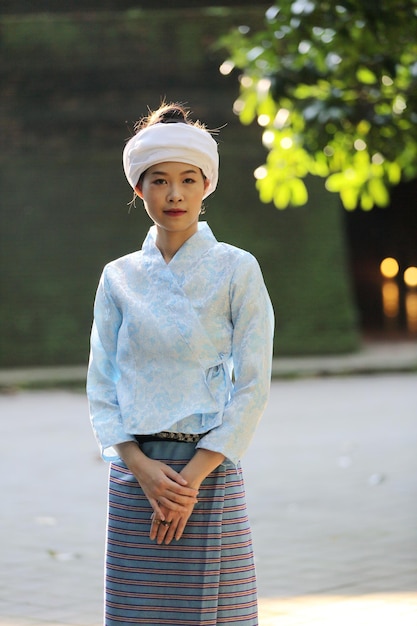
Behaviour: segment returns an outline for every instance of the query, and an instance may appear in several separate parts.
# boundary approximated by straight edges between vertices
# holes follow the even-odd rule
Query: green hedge
[[[319,181],[311,181],[309,206],[280,212],[259,202],[251,172],[264,160],[257,127],[242,128],[230,111],[238,90],[236,82],[218,75],[219,52],[202,53],[231,22],[240,23],[242,15],[229,13],[221,21],[215,13],[178,12],[165,15],[148,13],[146,17],[147,38],[138,42],[144,19],[122,14],[108,21],[90,16],[90,27],[102,31],[106,43],[122,29],[127,40],[123,49],[113,45],[110,64],[107,52],[85,48],[86,17],[64,19],[67,35],[60,40],[61,25],[50,16],[41,23],[25,17],[25,32],[18,20],[2,20],[3,45],[17,62],[12,72],[10,63],[1,66],[3,110],[0,121],[9,149],[0,156],[0,254],[2,269],[0,309],[1,367],[86,362],[93,298],[102,265],[107,261],[139,247],[150,224],[141,206],[129,213],[127,205],[132,197],[121,168],[121,150],[132,122],[150,106],[157,106],[161,96],[187,101],[194,112],[212,126],[227,124],[220,134],[221,173],[218,191],[208,199],[206,217],[218,238],[250,250],[259,258],[277,315],[276,354],[338,353],[353,350],[358,346],[357,323],[346,264],[345,247],[340,208],[336,197],[325,193]],[[71,57],[67,44],[76,45],[76,29],[82,34],[80,45]],[[168,30],[176,34],[173,43],[165,39]],[[248,14],[245,18],[258,19],[259,13]]]

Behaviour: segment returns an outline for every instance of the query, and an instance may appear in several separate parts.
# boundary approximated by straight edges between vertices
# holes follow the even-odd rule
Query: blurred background
[[[227,55],[217,42],[232,28],[245,23],[254,29],[262,23],[268,2],[166,2],[92,1],[2,0],[0,19],[1,82],[0,125],[0,253],[1,259],[0,332],[1,340],[0,367],[77,364],[86,363],[95,289],[104,263],[140,247],[150,223],[140,203],[129,211],[132,193],[122,171],[121,156],[124,143],[132,135],[134,122],[165,99],[183,101],[209,128],[222,128],[218,139],[221,162],[219,189],[206,201],[206,217],[217,238],[252,251],[259,260],[277,315],[275,355],[341,354],[357,350],[365,340],[415,340],[417,336],[417,297],[415,284],[404,281],[404,269],[417,265],[417,180],[401,184],[394,188],[389,206],[368,211],[344,211],[337,195],[325,192],[320,178],[309,182],[310,199],[305,206],[279,211],[271,204],[260,203],[252,172],[266,159],[257,124],[242,127],[232,108],[239,91],[236,75],[224,76],[218,70]],[[384,258],[395,259],[381,267]]]
[[[57,390],[15,393],[20,368],[47,366],[87,365],[94,295],[104,263],[141,247],[150,223],[140,203],[129,211],[132,193],[122,170],[121,153],[137,119],[165,100],[179,100],[211,128],[222,128],[218,136],[221,165],[219,187],[206,202],[206,217],[217,238],[252,251],[259,260],[277,315],[275,355],[282,357],[272,385],[271,400],[245,463],[259,580],[262,625],[416,625],[416,503],[415,350],[417,338],[417,280],[409,268],[417,267],[417,179],[394,186],[386,208],[344,210],[337,194],[326,192],[322,178],[308,180],[308,204],[280,210],[259,200],[253,173],[267,158],[261,139],[263,130],[256,122],[243,126],[232,110],[240,92],[238,69],[225,76],[219,69],[229,54],[218,42],[235,27],[261,28],[271,1],[213,0],[0,0],[0,367],[11,379],[0,378],[0,412],[3,416],[2,526],[3,536],[0,576],[0,621],[3,626],[38,624],[100,624],[107,465],[101,462],[89,427],[86,394]],[[392,7],[397,0],[339,0],[336,6],[363,7],[372,13]],[[329,8],[333,3],[283,0],[279,3],[307,13],[314,4]],[[413,353],[408,365],[394,358],[406,345]],[[351,364],[371,343],[373,360]],[[394,24],[398,11],[392,9],[384,25]],[[415,5],[415,0],[404,0],[401,7]]]

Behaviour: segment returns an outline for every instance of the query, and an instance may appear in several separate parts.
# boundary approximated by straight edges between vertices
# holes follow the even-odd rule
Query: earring
[[[206,212],[206,208],[203,200],[200,211],[200,214],[204,214]]]
[[[128,211],[129,215],[132,208],[136,209],[136,197],[138,196],[134,192],[132,200],[129,202],[127,206],[129,207]]]

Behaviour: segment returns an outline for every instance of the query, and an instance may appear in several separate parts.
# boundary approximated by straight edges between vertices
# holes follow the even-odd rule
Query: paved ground
[[[258,568],[261,615],[260,626],[417,626],[417,414],[416,373],[388,374],[275,380],[272,386],[271,402],[244,463]],[[100,626],[101,620],[102,570],[107,466],[99,459],[88,422],[86,400],[82,393],[56,390],[19,392],[0,395],[0,412],[2,419],[1,490],[0,626]]]

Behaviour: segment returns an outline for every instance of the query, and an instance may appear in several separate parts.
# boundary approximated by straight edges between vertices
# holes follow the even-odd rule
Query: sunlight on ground
[[[259,626],[417,626],[417,593],[403,593],[387,593],[351,596],[335,596],[316,595],[287,598],[259,598]],[[6,619],[0,617],[0,626],[35,626],[43,622],[35,617]],[[72,622],[71,620],[60,622],[47,621],[49,626],[74,626],[82,624],[86,626],[100,626],[101,622],[93,622],[88,620]]]
[[[288,598],[260,598],[259,603],[259,626],[353,626],[417,626],[417,594],[407,593],[385,593],[379,594],[352,596],[328,596],[322,595]]]

